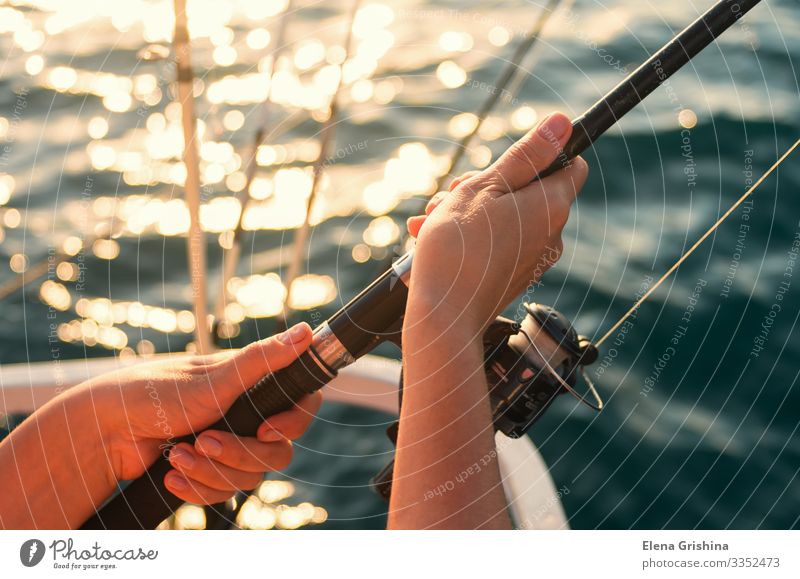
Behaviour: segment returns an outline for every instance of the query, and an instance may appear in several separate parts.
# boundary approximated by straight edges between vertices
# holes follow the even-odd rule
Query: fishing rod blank
[[[640,102],[752,8],[762,0],[721,0],[712,7],[654,54],[582,115],[573,121],[573,131],[560,156],[546,169],[538,174],[537,179],[543,178],[562,168],[591,145],[600,136]]]
[[[259,425],[268,417],[291,408],[302,397],[321,388],[335,377],[338,371],[386,340],[398,343],[407,299],[407,286],[414,254],[409,252],[351,301],[316,329],[309,349],[287,367],[264,377],[253,387],[237,399],[222,419],[208,428],[229,431],[241,436],[255,436]],[[584,150],[631,109],[761,0],[722,0],[667,44],[574,122],[572,135],[559,159],[537,177],[543,177],[561,168]],[[154,528],[184,502],[166,489],[163,478],[172,468],[167,458],[169,451],[178,442],[194,443],[195,434],[169,441],[163,453],[144,475],[132,482],[84,524],[83,529],[119,529]]]

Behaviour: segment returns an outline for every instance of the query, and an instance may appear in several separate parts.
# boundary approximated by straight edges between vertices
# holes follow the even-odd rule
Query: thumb
[[[277,335],[250,344],[222,362],[220,370],[222,378],[219,382],[221,388],[237,396],[251,387],[263,377],[268,374],[286,367],[299,357],[311,344],[312,331],[308,323],[302,322]]]
[[[547,117],[534,129],[511,146],[494,164],[484,171],[484,175],[499,185],[502,193],[509,193],[528,185],[536,176],[539,172],[545,169],[558,157],[573,131],[570,119],[561,113],[553,113]]]

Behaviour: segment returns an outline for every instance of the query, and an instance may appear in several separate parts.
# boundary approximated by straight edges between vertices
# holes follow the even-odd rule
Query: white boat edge
[[[496,436],[498,462],[511,515],[519,529],[557,530],[569,528],[561,500],[561,493],[557,488],[541,455],[528,437],[513,440],[498,432]],[[183,352],[126,360],[115,357],[97,358],[5,365],[0,366],[0,411],[3,415],[31,412],[65,390],[93,377],[137,364],[186,356]],[[344,369],[324,390],[326,400],[380,411],[393,415],[398,414],[397,386],[400,376],[401,365],[398,361],[378,356],[364,356],[354,364]]]

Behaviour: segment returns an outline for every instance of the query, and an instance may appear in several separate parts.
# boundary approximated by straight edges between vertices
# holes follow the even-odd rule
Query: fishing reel
[[[602,410],[603,402],[593,383],[585,371],[585,366],[592,364],[598,357],[598,350],[589,339],[578,334],[564,315],[550,307],[535,303],[524,305],[527,315],[521,324],[499,317],[492,324],[484,336],[484,361],[495,429],[510,437],[518,438],[524,435],[527,431],[560,394],[570,394],[585,405],[597,411]],[[577,374],[580,374],[591,396],[591,400],[576,390]]]
[[[583,404],[596,411],[602,410],[603,401],[584,368],[592,363],[598,358],[598,350],[589,339],[578,334],[565,316],[553,308],[534,303],[524,305],[527,315],[521,324],[503,317],[497,317],[484,334],[484,369],[488,385],[494,429],[511,438],[521,438],[559,395],[570,394]],[[372,479],[373,489],[387,500],[390,498],[394,464],[393,460]],[[386,433],[396,445],[399,423],[393,423]],[[590,398],[577,391],[578,374],[582,377]],[[399,391],[402,397],[402,377]]]

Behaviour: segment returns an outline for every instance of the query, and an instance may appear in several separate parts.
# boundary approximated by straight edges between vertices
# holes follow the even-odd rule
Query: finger
[[[407,219],[407,228],[409,235],[416,238],[419,234],[420,229],[426,220],[426,216],[415,216]]]
[[[491,166],[484,173],[485,177],[493,183],[499,193],[511,192],[525,186],[531,182],[539,172],[548,167],[559,155],[570,136],[572,131],[571,120],[561,113],[553,113],[544,118],[541,123],[513,145]]]
[[[230,491],[220,491],[190,480],[176,470],[171,470],[165,475],[164,482],[167,489],[179,498],[184,501],[195,504],[213,504],[225,502],[234,494]]]
[[[294,453],[290,441],[282,438],[275,442],[264,442],[252,437],[239,437],[229,432],[215,431],[206,431],[198,437],[195,443],[195,449],[199,455],[207,457],[219,463],[238,470],[255,473],[285,469],[289,464]]]
[[[570,166],[561,171],[561,178],[565,181],[563,191],[569,203],[573,203],[588,178],[589,168],[588,164],[582,157],[578,156],[572,160]]]
[[[585,183],[588,176],[588,165],[582,157],[578,156],[572,160],[570,166],[543,179],[530,184],[525,187],[519,189],[515,194],[525,195],[526,193],[537,192],[549,197],[561,196],[567,203],[571,204],[576,198],[578,193]]]
[[[426,218],[447,196],[447,192],[441,191],[433,196],[428,202],[425,209],[425,216],[413,216],[407,219],[407,228],[411,237],[418,237],[420,229],[424,223]]]
[[[312,331],[308,324],[302,322],[282,333],[250,344],[218,364],[217,367],[221,375],[219,379],[215,381],[215,392],[223,397],[227,394],[234,398],[250,387],[267,374],[286,367],[309,347],[312,337]]]
[[[469,171],[456,178],[452,180],[449,186],[449,191],[453,191],[458,185],[474,176],[479,174],[481,171],[473,170],[474,171]]]
[[[588,175],[588,164],[580,157],[576,157],[570,166],[541,180],[531,184],[513,193],[513,197],[521,206],[521,212],[532,211],[545,212],[548,217],[549,235],[560,235],[561,231],[569,218],[569,212],[578,192],[584,184]]]
[[[286,438],[292,440],[297,439],[305,432],[321,406],[322,396],[319,391],[302,399],[291,409],[268,418],[258,429],[257,436],[260,441],[270,442]]]
[[[178,472],[191,482],[196,482],[214,490],[225,491],[248,490],[256,487],[263,479],[263,473],[266,468],[260,471],[253,472],[240,470],[200,455],[190,444],[181,444],[174,446],[169,456],[169,462]]]
[[[428,215],[440,204],[447,194],[446,192],[440,191],[433,196],[428,202],[425,209],[425,214]]]

